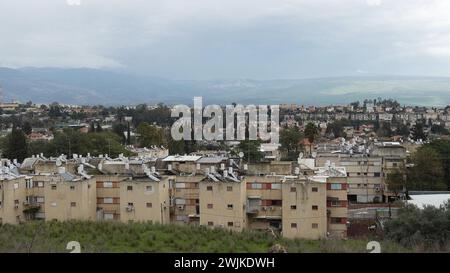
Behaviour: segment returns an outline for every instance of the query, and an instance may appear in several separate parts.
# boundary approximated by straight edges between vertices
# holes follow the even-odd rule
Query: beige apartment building
[[[155,223],[166,224],[170,223],[170,210],[169,183],[170,177],[152,179],[147,176],[143,176],[139,177],[134,177],[131,179],[123,180],[120,184],[119,189],[120,219],[122,222],[135,221],[150,221]]]
[[[382,171],[383,173],[382,164],[383,160],[382,157],[374,156],[369,156],[362,154],[358,154],[354,155],[345,153],[337,153],[332,155],[318,155],[316,162],[317,166],[324,166],[325,164],[329,164],[341,167],[345,167],[347,175],[348,185],[348,201],[355,203],[364,203],[381,202],[385,201],[384,191],[385,191],[384,181],[382,177]]]
[[[145,159],[130,159],[122,157],[111,159],[105,156],[101,158],[50,159],[36,158],[27,160],[21,175],[17,168],[7,176],[4,172],[0,184],[0,218],[3,223],[19,223],[23,221],[36,219],[64,221],[73,219],[88,220],[112,220],[124,222],[143,221],[166,224],[172,223],[181,224],[200,225],[213,228],[223,228],[235,231],[246,229],[271,230],[289,238],[302,238],[313,239],[326,238],[331,236],[341,238],[346,237],[348,176],[345,168],[336,168],[330,164],[323,168],[316,168],[312,159],[305,159],[298,162],[283,162],[275,161],[244,165],[222,157],[210,157],[200,160],[196,157],[176,156],[167,160]]]
[[[264,230],[268,229],[281,230],[282,210],[282,178],[279,176],[248,176],[243,179],[246,185],[246,196],[247,200],[246,205],[246,211],[248,219],[248,228]]]
[[[326,182],[314,180],[310,180],[305,177],[291,177],[282,182],[282,233],[284,237],[291,238],[319,239],[326,238],[327,232]]]
[[[171,215],[173,223],[199,225],[200,215],[200,183],[205,177],[204,175],[186,176],[182,176],[180,175],[175,177],[170,188],[171,197],[172,211]]]
[[[18,224],[26,220],[23,213],[25,206],[24,202],[26,199],[26,181],[27,181],[25,176],[14,176],[7,174],[2,174],[0,181],[0,223],[6,224]]]
[[[246,200],[245,183],[241,181],[236,181],[228,180],[226,177],[222,180],[217,181],[217,180],[208,178],[200,182],[200,225],[204,226],[224,228],[235,231],[240,231],[246,228],[246,213],[245,209]]]

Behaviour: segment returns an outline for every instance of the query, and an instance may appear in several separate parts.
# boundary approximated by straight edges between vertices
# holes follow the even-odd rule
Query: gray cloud
[[[42,0],[38,1],[26,0],[4,1],[0,6],[0,66],[19,67],[30,66],[80,67],[122,69],[136,73],[182,79],[226,78],[293,78],[371,74],[402,74],[450,76],[450,2],[442,0],[225,0]]]

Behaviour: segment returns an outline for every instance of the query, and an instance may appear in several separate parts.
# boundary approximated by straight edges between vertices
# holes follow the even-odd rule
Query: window
[[[271,185],[271,189],[281,189],[281,183],[272,183]]]
[[[333,183],[330,185],[330,189],[333,190],[340,190],[342,189],[342,185],[338,183]]]
[[[227,191],[231,192],[232,190],[233,192],[233,187],[231,186],[227,186]]]
[[[57,186],[55,185],[51,185],[51,189],[54,190],[58,189],[57,188]]]
[[[393,165],[393,167],[397,167],[398,165],[399,164],[395,162],[391,165]]]
[[[113,187],[113,183],[110,181],[107,181],[103,182],[103,187],[106,188],[112,188]]]
[[[318,229],[318,223],[313,223],[312,225],[312,229]]]
[[[260,183],[253,182],[255,183],[251,183],[247,185],[247,188],[252,189],[262,189],[262,184]]]
[[[73,190],[71,191],[75,190],[75,186],[71,185],[73,186],[70,186],[70,190]]]
[[[71,202],[71,207],[76,207],[76,202]]]
[[[134,205],[134,203],[130,202],[128,204],[129,207],[133,207]]]
[[[312,187],[312,192],[318,192],[318,187]]]
[[[128,187],[127,185],[127,191],[132,191],[133,190],[133,186],[129,185]]]
[[[233,225],[233,222],[228,222],[227,225],[229,227],[233,227],[234,223]]]
[[[110,213],[105,213],[104,215],[104,219],[107,220],[113,220],[114,218],[114,214]]]
[[[282,206],[282,200],[271,200],[271,205],[274,206]]]
[[[291,228],[297,228],[297,223],[291,223]]]
[[[379,172],[375,172],[374,175],[374,177],[380,177],[380,173]]]
[[[213,204],[207,204],[207,208],[210,209],[214,208],[213,207]]]
[[[213,226],[214,224],[214,222],[210,221],[208,221],[208,226]]]
[[[317,205],[313,205],[312,208],[312,210],[318,210],[318,206]]]
[[[330,206],[335,207],[339,207],[340,206],[340,202],[337,200],[334,200],[330,201]]]
[[[175,183],[175,188],[179,189],[184,188],[186,188],[186,183]]]
[[[2,201],[0,201],[0,209],[2,206]]]
[[[296,188],[295,187],[291,187],[290,190],[290,192],[296,192]]]
[[[39,203],[44,203],[44,197],[36,197],[36,202]]]
[[[151,186],[146,186],[146,191],[148,192],[153,191],[153,187]]]
[[[343,223],[343,219],[345,218],[340,218],[332,217],[331,219],[331,223],[334,224],[339,224]]]
[[[103,201],[104,204],[113,204],[113,198],[105,197]]]
[[[289,207],[293,210],[296,210],[297,208],[297,206],[296,205],[292,205]]]
[[[231,209],[229,210],[233,209],[233,204],[228,204],[227,207],[227,209]]]
[[[213,187],[211,186],[207,186],[207,191],[213,191]]]
[[[146,203],[146,207],[148,208],[152,208],[152,203]]]

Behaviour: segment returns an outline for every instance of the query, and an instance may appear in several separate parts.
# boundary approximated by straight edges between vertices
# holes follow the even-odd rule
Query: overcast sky
[[[135,73],[177,79],[251,78],[258,79],[298,78],[351,75],[393,74],[403,75],[450,76],[450,1],[446,0],[37,0],[0,0],[0,66],[13,67],[35,66],[40,67],[80,67],[121,69]]]

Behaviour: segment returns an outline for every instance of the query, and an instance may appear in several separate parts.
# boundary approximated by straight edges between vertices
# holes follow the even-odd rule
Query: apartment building
[[[26,190],[27,176],[19,175],[15,172],[9,169],[9,167],[3,167],[3,165],[0,169],[0,223],[14,224],[18,224],[25,220],[24,210],[25,206],[24,202],[26,199]]]
[[[314,159],[301,159],[297,162],[285,162],[275,161],[252,164],[241,164],[238,159],[211,156],[199,158],[180,156],[167,159],[141,158],[126,158],[122,156],[114,159],[104,156],[96,158],[76,156],[70,160],[63,156],[55,159],[44,159],[39,156],[29,160],[22,170],[14,166],[5,169],[1,185],[1,212],[0,217],[4,223],[18,223],[22,221],[39,219],[64,221],[72,219],[93,220],[114,220],[123,222],[140,221],[148,221],[166,224],[170,223],[198,225],[214,228],[223,228],[235,231],[246,229],[271,230],[290,238],[302,238],[315,239],[333,236],[342,238],[346,236],[347,174],[345,168],[338,168],[330,164],[323,168],[315,168]]]
[[[335,167],[328,165],[327,166],[318,168],[316,175],[312,178],[322,182],[326,182],[326,190],[327,222],[328,237],[339,238],[345,238],[347,235],[348,202],[347,196],[348,194],[348,180],[345,167]]]
[[[32,177],[30,186],[27,191],[27,198],[26,203],[31,207],[35,207],[40,206],[34,217],[47,220],[55,220],[59,221],[74,220],[96,220],[96,192],[94,180],[64,172],[54,175],[40,175]]]
[[[282,210],[282,177],[278,176],[248,176],[244,178],[244,182],[246,185],[246,212],[248,220],[247,228],[264,230],[268,229],[281,230]]]
[[[135,221],[152,221],[150,222],[165,224],[170,223],[170,209],[169,186],[170,177],[144,176],[134,177],[124,180],[119,185],[119,201],[120,211],[119,209],[120,219],[122,222]]]
[[[209,174],[208,177],[199,183],[200,191],[200,225],[211,227],[220,227],[235,231],[241,231],[247,226],[245,206],[246,200],[245,183],[230,177],[226,173],[219,178],[213,174]]]
[[[369,156],[365,154],[352,154],[344,152],[337,152],[332,154],[328,154],[318,153],[316,160],[316,165],[321,166],[328,164],[340,167],[345,167],[347,175],[348,187],[348,201],[355,203],[362,203],[381,202],[385,201],[384,191],[385,189],[382,177],[382,157],[374,156]]]
[[[172,212],[171,216],[172,218],[172,222],[176,223],[198,225],[200,224],[200,183],[205,177],[204,175],[200,175],[190,176],[182,175],[184,176],[177,176],[175,177],[171,186],[171,196]]]
[[[326,196],[326,184],[321,181],[305,178],[307,177],[288,177],[282,184],[282,233],[284,237],[289,238],[322,239],[326,237],[327,233],[327,219]]]

